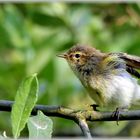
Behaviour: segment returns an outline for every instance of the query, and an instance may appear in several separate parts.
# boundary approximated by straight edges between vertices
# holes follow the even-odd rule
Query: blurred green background
[[[83,109],[93,103],[82,86],[77,78],[73,74],[65,60],[56,57],[56,54],[60,53],[66,50],[76,43],[91,45],[105,52],[126,52],[131,54],[140,55],[140,4],[137,3],[133,4],[97,4],[91,3],[87,4],[85,3],[81,4],[63,3],[44,3],[36,4],[33,3],[29,4],[1,4],[0,7],[0,100],[14,100],[15,94],[20,82],[28,75],[37,72],[40,85],[38,104],[55,105],[61,105],[75,109]],[[131,122],[121,122],[118,127],[115,122],[103,122],[89,123],[92,133],[97,136],[140,136],[140,125],[139,121],[135,121]],[[54,123],[54,131],[53,136],[77,136],[82,135],[80,128],[71,121],[58,118],[52,118]],[[0,112],[0,131],[1,135],[5,130],[9,137],[11,134],[11,126],[10,113]],[[26,136],[29,134],[26,128],[21,136]]]

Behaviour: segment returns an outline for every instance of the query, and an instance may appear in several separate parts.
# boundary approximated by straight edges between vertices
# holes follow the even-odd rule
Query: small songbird
[[[103,53],[96,49],[92,47],[81,45],[78,44],[69,49],[66,53],[59,55],[59,57],[65,58],[73,71],[75,74],[80,80],[82,84],[88,92],[90,96],[99,106],[108,108],[109,109],[114,110],[120,108],[129,108],[139,100],[140,100],[140,87],[138,84],[136,77],[140,78],[140,73],[139,75],[138,69],[140,69],[140,57],[135,56],[126,54],[127,53]]]

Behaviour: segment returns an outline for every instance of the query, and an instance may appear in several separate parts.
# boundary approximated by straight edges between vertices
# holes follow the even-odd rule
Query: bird
[[[128,109],[133,105],[139,101],[140,101],[140,86],[138,83],[138,79],[136,78],[140,78],[140,74],[138,70],[140,69],[140,57],[121,52],[113,52],[105,53],[98,50],[94,47],[86,45],[81,44],[77,44],[73,46],[69,49],[69,50],[62,54],[59,54],[58,56],[65,59],[74,73],[81,82],[87,91],[90,97],[96,102],[96,106],[101,106],[99,107],[107,108],[107,110],[116,110],[113,112],[115,112],[114,116],[117,116],[117,119],[119,119],[119,114],[120,110],[123,110]]]

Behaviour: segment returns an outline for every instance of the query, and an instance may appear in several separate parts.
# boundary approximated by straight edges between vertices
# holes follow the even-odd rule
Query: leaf
[[[38,111],[38,115],[33,117],[30,117],[30,118],[27,124],[28,125],[29,133],[29,138],[33,138],[37,139],[41,138],[42,139],[51,138],[52,134],[53,123],[51,119],[43,114],[41,111]]]
[[[53,55],[53,50],[51,49],[50,49],[43,48],[39,49],[36,55],[33,60],[28,64],[30,65],[27,65],[27,72],[28,74],[36,72],[40,72],[47,64],[52,57]]]
[[[36,74],[34,74],[31,76],[26,78],[21,84],[17,92],[15,99],[15,103],[13,105],[11,114],[12,126],[12,130],[14,138],[18,138],[20,135],[20,133],[25,126],[26,123],[36,102],[37,101],[38,85],[38,80]]]
[[[11,43],[10,46],[13,45],[13,46],[18,48],[22,47],[26,47],[27,45],[31,45],[29,39],[30,41],[28,32],[26,32],[27,29],[24,18],[20,12],[20,11],[16,6],[11,4],[8,4],[4,6],[3,11],[3,21],[2,23],[3,27],[5,30],[8,36]]]
[[[54,28],[59,27],[63,27],[64,26],[65,28],[66,24],[61,18],[60,18],[56,16],[53,16],[49,15],[39,12],[35,12],[31,15],[33,16],[31,17],[34,23],[38,24],[42,26],[53,27],[53,28],[56,27]]]

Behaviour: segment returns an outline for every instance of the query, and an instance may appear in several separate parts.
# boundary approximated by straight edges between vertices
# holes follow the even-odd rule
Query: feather
[[[127,66],[129,66],[133,68],[140,69],[140,57],[132,55],[129,55],[125,53],[110,53],[109,56],[111,54],[116,55],[120,58],[124,60],[125,61]]]
[[[122,53],[122,56],[119,57],[123,59],[126,61],[127,65],[133,67],[137,69],[140,69],[140,57],[132,55],[129,55],[125,53]]]
[[[133,76],[137,76],[135,77],[140,78],[140,72],[139,72],[135,69],[140,69],[140,57],[132,55],[129,55],[125,53],[110,53],[107,55],[114,55],[120,58],[125,61],[126,65],[126,71],[133,75]]]
[[[131,67],[127,66],[126,68],[127,72],[128,72],[134,76],[137,76],[135,77],[140,78],[140,73],[138,71]]]

